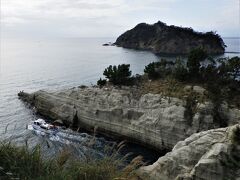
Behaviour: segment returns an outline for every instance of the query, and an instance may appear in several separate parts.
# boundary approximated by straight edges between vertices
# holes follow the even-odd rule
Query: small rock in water
[[[106,43],[104,43],[103,46],[114,46],[114,43],[110,42]]]

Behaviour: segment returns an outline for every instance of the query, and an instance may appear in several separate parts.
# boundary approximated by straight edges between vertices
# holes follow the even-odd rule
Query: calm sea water
[[[151,62],[158,61],[161,57],[157,56],[150,52],[131,50],[112,46],[106,47],[102,46],[103,43],[111,41],[114,42],[114,38],[103,38],[99,39],[93,38],[83,39],[85,38],[39,39],[1,39],[0,70],[0,138],[5,139],[10,137],[18,142],[23,141],[28,136],[33,143],[41,137],[33,134],[26,129],[26,125],[31,121],[36,118],[31,109],[25,106],[17,97],[17,93],[21,90],[28,92],[32,92],[41,89],[53,89],[66,88],[76,86],[83,84],[88,85],[94,84],[102,75],[103,70],[109,65],[116,65],[124,63],[130,64],[133,74],[137,73],[142,74],[145,66]],[[224,56],[232,57],[240,54],[240,39],[228,38],[224,40],[227,46],[226,51],[231,53],[225,53]],[[64,142],[58,142],[55,148],[61,147]],[[176,57],[166,57],[165,58],[173,59]],[[65,132],[65,135],[70,133]],[[78,137],[80,135],[74,134]]]

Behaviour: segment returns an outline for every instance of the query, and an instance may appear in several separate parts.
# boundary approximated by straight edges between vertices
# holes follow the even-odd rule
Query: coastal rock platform
[[[106,88],[94,88],[92,87],[80,88],[81,87],[51,92],[41,90],[31,94],[23,93],[20,96],[22,99],[32,104],[36,109],[38,113],[52,120],[61,120],[68,126],[73,126],[90,130],[96,128],[97,132],[139,143],[142,145],[159,149],[171,150],[175,146],[177,142],[181,141],[195,133],[211,129],[221,127],[213,119],[213,106],[210,102],[198,103],[197,107],[191,120],[185,118],[186,106],[186,102],[181,99],[170,97],[165,97],[160,94],[139,94],[137,89],[131,88],[116,88],[112,87]],[[222,114],[228,118],[228,125],[236,124],[240,122],[240,110],[236,109],[229,109],[223,105]]]

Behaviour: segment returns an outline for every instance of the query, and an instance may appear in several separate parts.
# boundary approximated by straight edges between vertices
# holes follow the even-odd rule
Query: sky
[[[45,37],[116,37],[127,30],[132,28],[139,23],[144,22],[151,24],[160,20],[170,25],[174,25],[186,27],[191,27],[195,30],[204,32],[211,31],[215,31],[223,37],[240,37],[240,0],[1,0],[1,31],[2,37],[28,36]]]

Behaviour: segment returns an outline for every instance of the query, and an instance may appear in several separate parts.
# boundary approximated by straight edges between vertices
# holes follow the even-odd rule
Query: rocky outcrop
[[[151,180],[195,180],[229,180],[240,179],[240,137],[238,136],[238,143],[233,140],[233,136],[237,129],[237,135],[239,135],[240,128],[239,125],[236,125],[231,127],[211,130],[194,134],[185,140],[178,142],[171,152],[168,153],[152,165],[145,167],[141,168],[140,173],[146,173],[148,177],[149,175]]]
[[[184,101],[180,99],[165,97],[159,94],[147,94],[141,95],[136,88],[123,88],[122,89],[110,88],[75,88],[53,92],[40,91],[30,94],[23,93],[23,99],[32,104],[39,113],[53,120],[61,120],[68,125],[72,125],[87,129],[92,129],[97,126],[98,132],[110,134],[114,136],[119,136],[128,140],[132,140],[146,146],[150,146],[159,149],[166,149],[171,150],[177,142],[183,140],[193,134],[202,131],[220,127],[220,125],[214,122],[212,114],[213,105],[208,102],[204,103],[198,103],[192,119],[185,119],[186,106]],[[228,119],[227,124],[230,125],[240,122],[240,110],[236,109],[228,109],[227,106],[222,106],[222,114]]]
[[[220,54],[224,53],[225,49],[225,45],[221,37],[217,34],[213,32],[202,33],[193,31],[193,29],[189,28],[185,28],[174,26],[168,26],[164,23],[158,22],[152,25],[144,23],[138,24],[137,26],[118,37],[115,43],[117,45],[125,48],[129,48],[145,50],[150,50],[155,53],[174,54],[187,54],[193,49],[198,48],[202,48],[210,54]]]

